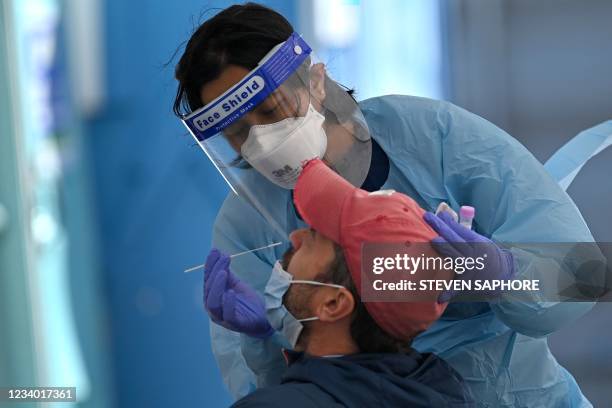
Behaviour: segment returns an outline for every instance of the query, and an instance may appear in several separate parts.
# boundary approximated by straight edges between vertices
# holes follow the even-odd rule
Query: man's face
[[[282,264],[284,269],[292,275],[294,279],[309,280],[317,280],[316,278],[327,271],[335,258],[334,242],[312,229],[305,228],[293,231],[289,237],[293,247],[284,254]]]
[[[347,318],[354,312],[355,300],[352,294],[345,288],[330,287],[296,283],[291,285],[283,298],[283,302],[288,311],[297,319],[318,318],[320,323],[326,323],[349,333],[349,326],[347,326]],[[290,239],[293,247],[283,255],[282,265],[285,270],[292,275],[294,280],[305,280],[326,283],[330,283],[331,276],[338,271],[332,271],[332,268],[338,268],[337,250],[338,246],[332,241],[323,235],[311,229],[301,229],[290,233]],[[296,345],[296,350],[306,350],[312,333],[315,333],[315,322],[311,322],[313,326],[305,326]]]
[[[293,279],[318,281],[322,275],[327,272],[335,258],[334,243],[323,235],[311,229],[306,228],[293,231],[290,235],[292,246],[283,256],[282,265],[284,269],[292,275]],[[293,284],[283,298],[283,302],[288,311],[297,319],[313,317],[313,311],[319,302],[316,295],[322,288],[306,284]],[[298,342],[298,348],[303,346]]]

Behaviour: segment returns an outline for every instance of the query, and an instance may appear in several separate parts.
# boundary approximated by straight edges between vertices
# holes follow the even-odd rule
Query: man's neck
[[[330,332],[331,331],[319,332],[314,331],[309,334],[307,343],[305,346],[305,352],[313,356],[317,356],[344,355],[358,353],[359,349],[348,332],[344,333]]]

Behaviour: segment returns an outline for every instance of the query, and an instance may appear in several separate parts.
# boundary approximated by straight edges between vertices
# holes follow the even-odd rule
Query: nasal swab
[[[237,253],[231,255],[228,257],[233,258],[239,256],[256,251],[277,246],[282,244],[282,242],[276,242],[271,244],[253,249]],[[187,273],[192,272],[199,269],[204,268],[205,264],[201,264],[190,268],[185,270],[184,272]]]
[[[277,242],[268,245],[253,249],[237,253],[230,255],[230,258],[232,258],[246,254],[252,252],[260,250],[277,246],[281,244],[283,242]]]

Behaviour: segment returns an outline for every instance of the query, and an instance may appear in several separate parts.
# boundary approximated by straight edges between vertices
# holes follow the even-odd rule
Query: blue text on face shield
[[[247,102],[261,90],[265,84],[264,79],[260,76],[254,76],[237,88],[231,96],[229,95],[225,97],[223,103],[214,107],[205,114],[198,116],[194,122],[198,129],[203,131],[216,124],[216,122],[230,114]]]

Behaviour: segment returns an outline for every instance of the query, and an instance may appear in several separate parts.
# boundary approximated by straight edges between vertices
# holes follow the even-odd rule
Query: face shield
[[[323,64],[316,63],[309,45],[295,32],[286,41],[276,46],[258,63],[257,67],[220,95],[200,109],[183,117],[182,121],[232,190],[252,205],[278,230],[278,226],[269,213],[271,209],[266,203],[271,197],[265,192],[279,188],[292,190],[305,162],[318,157],[355,186],[361,186],[367,175],[371,157],[371,140],[366,122],[356,102],[344,89],[325,75]]]

